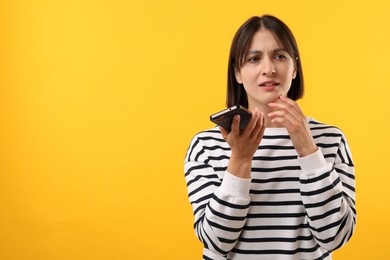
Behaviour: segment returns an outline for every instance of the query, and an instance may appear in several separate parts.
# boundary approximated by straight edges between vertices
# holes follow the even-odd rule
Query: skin
[[[220,126],[222,135],[231,148],[232,152],[227,171],[235,176],[246,179],[251,178],[251,167],[254,154],[257,150],[263,136],[266,127],[282,127],[287,129],[293,144],[299,156],[304,157],[312,154],[318,150],[312,136],[304,114],[297,103],[291,99],[287,98],[287,94],[296,75],[296,67],[293,59],[279,42],[275,38],[271,32],[265,29],[261,29],[254,36],[243,64],[240,70],[235,73],[237,82],[244,85],[248,98],[248,109],[252,111],[252,117],[247,127],[243,130],[239,129],[240,116],[236,115],[233,121],[231,133]]]

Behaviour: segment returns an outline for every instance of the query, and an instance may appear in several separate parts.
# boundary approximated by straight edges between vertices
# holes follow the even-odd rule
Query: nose
[[[261,73],[266,76],[270,76],[276,73],[276,70],[275,65],[272,59],[273,58],[265,57],[264,57],[262,62],[261,65]]]

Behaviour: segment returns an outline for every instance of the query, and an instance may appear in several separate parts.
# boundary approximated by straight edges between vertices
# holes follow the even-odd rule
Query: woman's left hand
[[[276,123],[286,128],[289,133],[290,137],[295,148],[297,152],[300,157],[304,157],[314,153],[319,149],[316,145],[312,136],[305,116],[296,102],[286,97],[281,97],[276,101],[267,105],[274,110],[267,115],[271,119],[271,123]]]

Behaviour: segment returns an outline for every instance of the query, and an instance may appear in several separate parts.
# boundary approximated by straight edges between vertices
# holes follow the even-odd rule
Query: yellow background
[[[276,15],[288,24],[296,36],[301,52],[307,91],[300,104],[305,113],[321,121],[339,126],[346,134],[352,150],[356,166],[358,223],[356,233],[347,245],[335,253],[335,259],[384,259],[388,258],[389,214],[389,156],[390,44],[389,23],[390,1],[329,1],[253,1],[168,0],[164,1],[120,0],[3,0],[0,4],[0,248],[0,259],[96,259],[200,259],[202,247],[195,237],[192,227],[192,213],[187,197],[183,171],[183,160],[191,138],[198,131],[213,126],[208,120],[210,114],[224,107],[228,50],[233,34],[248,17],[265,13]]]

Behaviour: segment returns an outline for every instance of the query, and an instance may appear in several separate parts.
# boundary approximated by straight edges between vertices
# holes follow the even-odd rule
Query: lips
[[[275,81],[265,81],[258,85],[264,90],[267,91],[273,91],[278,87],[280,83],[279,83]]]
[[[279,83],[275,81],[267,81],[260,83],[259,86],[262,87],[275,87],[279,85]]]

